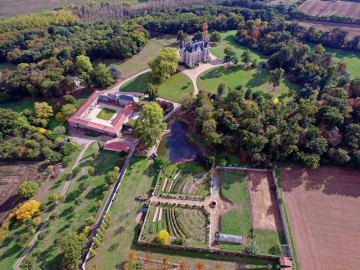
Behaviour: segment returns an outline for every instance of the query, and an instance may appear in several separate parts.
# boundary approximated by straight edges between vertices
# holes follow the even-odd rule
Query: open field
[[[360,268],[360,259],[358,255],[360,248],[360,218],[360,210],[359,206],[360,202],[360,172],[333,167],[326,167],[315,170],[311,170],[300,167],[293,167],[282,170],[281,175],[281,181],[293,236],[294,236],[298,259],[299,259],[300,269],[315,269],[319,270],[332,269],[336,270],[345,269],[354,270]]]
[[[279,210],[277,206],[277,202],[275,190],[272,187],[274,184],[272,180],[271,172],[266,173],[260,172],[248,172],[249,188],[251,209],[252,215],[252,225],[254,229],[273,230],[281,230],[282,228]]]
[[[15,163],[5,162],[0,162],[0,222],[4,219],[8,212],[12,210],[22,199],[16,195],[18,190],[19,185],[26,180],[33,179],[31,180],[36,180],[40,178],[40,173],[42,169],[40,166],[40,163],[32,162],[21,162],[19,161]]]
[[[359,24],[338,23],[334,22],[313,21],[309,20],[300,20],[302,21],[298,21],[300,25],[304,26],[308,28],[310,27],[314,27],[320,30],[325,31],[329,31],[336,28],[339,28],[348,32],[348,38],[352,38],[356,36],[360,36],[360,28]]]
[[[20,255],[30,240],[34,235],[28,230],[33,227],[19,222],[15,222],[11,224],[9,229],[9,233],[8,237],[4,239],[4,241],[0,243],[0,269],[12,269],[12,266]],[[65,168],[58,176],[55,180],[51,180],[49,188],[51,192],[59,194],[65,183],[65,179],[70,172],[73,165],[80,152],[80,148],[75,152],[71,155],[71,161],[68,167]],[[42,196],[40,199],[37,195],[37,200],[42,204],[46,204],[47,200],[46,196]],[[44,220],[48,214],[47,210],[41,215],[42,220]]]
[[[313,16],[329,16],[334,15],[358,18],[360,17],[360,3],[351,2],[343,1],[331,1],[311,0],[307,0],[300,5],[299,8],[302,12],[309,14]]]
[[[217,88],[220,83],[224,83],[228,87],[233,88],[237,86],[242,85],[245,89],[249,87],[256,91],[262,91],[266,93],[270,93],[278,96],[284,93],[295,90],[299,89],[299,86],[292,83],[287,79],[283,79],[279,87],[277,87],[274,92],[272,87],[267,81],[269,70],[259,70],[255,69],[249,70],[244,69],[242,66],[238,65],[239,66],[233,66],[229,68],[225,67],[217,67],[209,70],[201,74],[197,79],[197,83],[199,90],[204,89],[212,93],[217,93]]]
[[[185,75],[181,73],[177,73],[168,79],[159,85],[158,91],[159,97],[173,101],[178,102],[182,96],[188,94],[193,93],[194,89],[193,85],[190,79]],[[150,72],[148,72],[138,76],[121,87],[120,90],[124,92],[139,92],[144,93],[146,90],[148,82],[149,83],[157,84]]]
[[[117,111],[107,108],[102,108],[101,110],[96,117],[100,119],[106,120],[110,120],[116,112]]]
[[[117,64],[121,71],[121,75],[120,79],[123,80],[128,78],[136,74],[149,68],[147,64],[149,59],[155,57],[159,50],[164,47],[177,47],[176,36],[174,35],[159,35],[159,36],[149,39],[148,42],[141,52],[135,55],[131,58],[124,61],[116,60],[118,59],[97,59],[94,63],[95,65],[99,63],[112,64]]]
[[[237,30],[229,30],[231,31],[221,32],[221,36],[222,40],[221,41],[217,46],[211,47],[210,51],[211,51],[212,54],[221,59],[224,59],[224,48],[228,46],[229,46],[233,47],[235,52],[236,52],[238,58],[241,59],[241,54],[245,51],[249,49],[251,53],[251,57],[257,59],[259,62],[268,60],[267,59],[267,57],[258,52],[251,50],[244,46],[239,45],[236,40],[236,36]]]
[[[84,0],[55,0],[49,1],[43,0],[37,1],[39,0],[32,0],[28,1],[24,0],[19,0],[15,1],[9,0],[0,0],[0,18],[3,18],[19,14],[30,13],[36,11],[47,9],[51,10],[57,8],[66,6],[72,4],[79,5],[88,4],[88,1]],[[122,3],[135,4],[139,2],[135,0],[123,0],[119,1],[115,0],[109,0],[106,2],[112,4],[118,3]],[[101,3],[102,1],[95,0],[96,3]]]

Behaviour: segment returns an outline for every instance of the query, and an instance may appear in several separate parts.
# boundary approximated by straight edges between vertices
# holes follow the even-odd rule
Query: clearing
[[[180,72],[172,76],[168,79],[159,85],[158,91],[159,97],[170,100],[175,102],[179,102],[180,98],[184,95],[188,94],[192,94],[194,91],[194,87],[191,81],[187,76]],[[147,72],[136,77],[123,85],[120,90],[123,92],[139,92],[144,93],[146,90],[148,82],[149,83],[157,84],[151,73],[152,72]]]
[[[343,1],[331,1],[311,0],[307,0],[298,7],[300,11],[309,14],[313,16],[330,16],[334,15],[347,17],[360,18],[360,3]]]
[[[281,181],[292,232],[301,269],[315,269],[319,270],[336,269],[344,269],[355,270],[360,268],[360,258],[357,254],[360,249],[360,217],[360,210],[359,206],[360,202],[360,172],[333,167],[326,167],[315,170],[306,169],[301,167],[291,167],[281,171]]]
[[[290,82],[287,78],[283,79],[279,87],[277,87],[274,92],[272,87],[267,81],[267,79],[269,74],[269,70],[260,70],[254,69],[248,70],[243,68],[243,67],[239,65],[237,66],[232,66],[229,68],[223,66],[214,68],[207,71],[199,75],[197,79],[197,83],[199,90],[204,89],[212,93],[217,93],[217,88],[220,83],[224,83],[228,87],[233,88],[237,86],[241,85],[246,88],[249,87],[256,91],[260,91],[273,94],[276,96],[293,91],[299,89],[299,86]]]

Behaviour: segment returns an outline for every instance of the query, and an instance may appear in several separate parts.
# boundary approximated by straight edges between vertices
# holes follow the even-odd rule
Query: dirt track
[[[293,167],[293,168],[282,171],[281,176],[285,199],[289,216],[291,228],[294,238],[301,270],[356,270],[360,269],[360,172],[336,168],[322,168],[314,171],[305,169],[300,167]]]
[[[276,206],[277,203],[275,191],[271,190],[270,186],[272,185],[272,178],[271,173],[253,172],[248,172],[249,186],[249,192],[250,196],[252,225],[254,229],[275,230],[282,230],[280,215],[278,208]]]
[[[360,18],[360,3],[341,1],[335,1],[337,2],[331,1],[311,0],[307,0],[300,5],[299,8],[302,12],[315,16],[327,16],[336,15],[349,17]]]

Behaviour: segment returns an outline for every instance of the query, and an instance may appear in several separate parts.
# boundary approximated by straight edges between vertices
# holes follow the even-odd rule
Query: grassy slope
[[[178,102],[182,96],[186,94],[193,93],[194,89],[193,85],[190,79],[185,75],[181,73],[177,73],[159,85],[158,93],[160,97],[174,101]],[[128,92],[139,92],[143,93],[146,91],[147,83],[156,83],[152,76],[150,72],[141,75],[130,81],[121,87],[121,91]]]
[[[61,204],[58,210],[59,218],[52,222],[46,231],[46,238],[37,243],[36,247],[31,251],[30,255],[40,254],[37,257],[37,265],[39,269],[57,269],[60,257],[59,251],[54,244],[61,234],[64,234],[67,230],[78,231],[82,228],[87,218],[97,214],[98,208],[98,200],[102,199],[102,194],[104,190],[105,180],[105,174],[118,165],[119,157],[118,153],[107,151],[99,152],[93,164],[91,155],[98,152],[98,143],[93,143],[86,151],[79,164],[81,171],[72,181],[66,194],[65,202]],[[88,183],[89,186],[82,194],[78,195],[79,186],[81,182]],[[88,176],[87,171],[90,165],[95,167],[95,174],[92,176]],[[82,202],[77,206],[74,199],[82,197]],[[105,196],[109,195],[107,190]]]
[[[99,59],[94,62],[94,64],[102,63],[109,64],[118,64],[121,71],[121,79],[125,79],[130,77],[144,70],[149,69],[147,63],[150,58],[155,57],[159,50],[164,47],[177,47],[176,39],[176,35],[161,35],[150,39],[147,44],[140,53],[125,61],[121,61],[116,59]]]
[[[212,69],[200,75],[197,80],[198,88],[203,89],[215,93],[219,84],[224,82],[226,86],[232,88],[239,85],[243,85],[245,87],[250,87],[256,90],[270,92],[276,95],[280,95],[282,93],[286,93],[290,91],[290,89],[299,89],[296,85],[291,83],[286,79],[283,80],[280,86],[273,93],[272,86],[267,82],[268,70],[245,70],[239,66],[228,69],[221,67]],[[233,30],[221,33],[222,39],[219,45],[211,48],[211,53],[222,59],[225,57],[223,51],[225,47],[229,46],[233,47],[240,61],[241,59],[241,54],[249,48],[240,45],[235,41],[236,30]],[[259,63],[267,60],[267,57],[256,51],[250,50],[252,57],[257,59]]]
[[[28,227],[24,225],[19,225],[15,223],[10,229],[10,233],[8,238],[3,241],[0,245],[0,269],[12,269],[12,265],[14,264],[16,260],[21,254],[24,249],[18,242],[18,238],[24,233],[28,231]],[[79,151],[74,152],[71,156],[72,159],[68,167],[64,169],[53,183],[51,188],[51,192],[60,193],[61,189],[62,189],[65,182],[64,180],[70,171],[76,159],[79,154],[81,149],[77,150]],[[45,198],[39,201],[42,204],[46,203],[47,199]],[[44,220],[48,213],[41,214],[42,220]],[[30,238],[27,242],[31,242]]]

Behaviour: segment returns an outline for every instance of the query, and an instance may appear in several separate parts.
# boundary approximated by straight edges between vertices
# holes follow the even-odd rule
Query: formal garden
[[[209,193],[210,183],[210,172],[206,172],[203,167],[195,164],[173,164],[160,171],[156,188],[158,196],[165,197],[175,195],[174,197],[195,198],[202,198],[206,197]]]
[[[144,222],[143,233],[140,237],[141,241],[154,242],[161,244],[169,244],[193,247],[198,247],[207,248],[208,244],[209,228],[210,224],[209,215],[204,209],[188,205],[173,205],[165,203],[164,205],[156,205],[149,208],[147,218]],[[170,236],[165,235],[164,239],[159,239],[159,235],[163,233],[165,234],[164,229]]]

